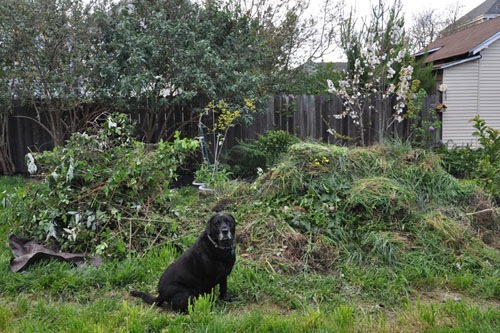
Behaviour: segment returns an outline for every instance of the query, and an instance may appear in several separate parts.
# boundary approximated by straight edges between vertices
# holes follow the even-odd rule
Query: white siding
[[[500,130],[500,40],[497,41],[481,52],[482,58],[480,61],[479,69],[480,73],[479,80],[480,84],[479,97],[479,110],[478,112],[482,118],[486,120],[486,125]]]
[[[447,86],[447,90],[444,94],[443,98],[443,102],[447,107],[447,111],[443,113],[442,134],[443,143],[461,145],[472,144],[476,141],[472,134],[473,129],[469,120],[477,114],[478,104],[478,85],[479,59],[444,69],[443,74],[443,81]]]
[[[486,125],[500,130],[500,39],[485,49],[481,51],[481,59],[472,61],[444,69],[443,74],[443,82],[448,85],[448,90],[444,99],[444,103],[449,108],[443,115],[443,142],[461,145],[470,144],[475,145],[477,141],[471,134],[474,130],[469,120],[479,114],[481,118],[486,120]]]

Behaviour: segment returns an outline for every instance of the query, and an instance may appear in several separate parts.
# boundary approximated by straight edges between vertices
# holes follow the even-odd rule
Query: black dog
[[[220,288],[220,299],[230,301],[227,292],[227,277],[231,272],[236,259],[234,246],[235,230],[235,218],[229,214],[215,214],[208,222],[207,226],[195,243],[165,270],[158,284],[159,297],[155,297],[141,291],[132,291],[131,295],[142,298],[146,303],[161,306],[164,302],[168,304],[172,310],[186,312],[190,299],[193,300],[200,295],[209,293],[218,284]]]

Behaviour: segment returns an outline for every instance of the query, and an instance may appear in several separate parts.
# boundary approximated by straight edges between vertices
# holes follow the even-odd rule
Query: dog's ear
[[[236,224],[236,220],[232,214],[226,213],[226,215],[230,217],[233,221],[234,224]]]
[[[207,228],[210,230],[211,227],[213,222],[214,222],[215,218],[219,215],[217,214],[213,215],[208,221],[207,224]]]

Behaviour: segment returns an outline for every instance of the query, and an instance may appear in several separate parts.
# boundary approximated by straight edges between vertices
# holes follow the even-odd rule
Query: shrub
[[[263,152],[266,157],[266,166],[271,166],[275,164],[283,154],[287,152],[288,149],[291,145],[299,142],[298,138],[291,134],[282,130],[277,130],[275,131],[268,131],[263,135],[259,136],[256,142],[256,146]]]
[[[250,143],[240,142],[240,143],[232,147],[228,155],[228,159],[231,166],[231,170],[235,176],[243,178],[254,178],[258,173],[260,167],[263,171],[268,166],[266,154],[254,143]]]
[[[478,149],[479,161],[476,171],[478,172],[477,178],[479,181],[489,192],[497,197],[500,197],[500,176],[498,171],[500,170],[500,130],[486,126],[486,122],[478,115],[470,121],[474,123],[473,127],[477,130],[472,134],[478,138],[478,142],[480,145],[480,149]]]
[[[155,145],[147,145],[133,139],[130,123],[127,117],[122,115],[111,115],[105,122],[86,132],[73,134],[66,145],[34,156],[38,171],[45,177],[45,182],[32,184],[18,208],[19,215],[23,221],[19,228],[27,236],[57,244],[63,250],[81,251],[86,252],[90,251],[115,256],[123,256],[127,250],[137,249],[144,245],[143,241],[167,228],[164,223],[154,223],[154,213],[164,212],[169,194],[168,186],[175,177],[177,168],[189,154],[198,148],[197,140],[180,139],[178,132],[173,142],[160,142]]]
[[[269,131],[264,134],[259,136],[255,143],[246,143],[242,142],[232,147],[228,155],[229,162],[232,168],[232,172],[238,177],[249,178],[255,177],[258,173],[258,170],[264,170],[276,164],[282,155],[287,152],[288,148],[293,144],[299,142],[299,139],[293,135],[281,130]]]
[[[459,177],[474,179],[490,193],[498,199],[500,199],[500,164],[500,131],[491,127],[487,126],[485,121],[478,116],[470,120],[473,124],[475,130],[473,134],[478,140],[479,147],[475,148],[468,146],[462,148],[454,147],[451,149],[444,147],[442,150],[444,156],[443,161],[445,168],[452,174]]]

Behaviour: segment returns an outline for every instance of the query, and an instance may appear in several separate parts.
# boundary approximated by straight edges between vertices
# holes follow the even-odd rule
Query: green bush
[[[196,140],[180,139],[178,132],[173,142],[160,142],[155,145],[147,145],[134,139],[131,124],[126,116],[118,114],[108,117],[105,122],[86,132],[73,134],[65,146],[30,157],[31,170],[41,173],[46,182],[32,183],[23,200],[18,204],[17,211],[22,222],[19,226],[19,232],[39,240],[57,244],[63,250],[93,252],[121,257],[128,251],[139,249],[149,243],[148,239],[154,239],[160,230],[169,230],[165,223],[154,223],[155,215],[166,210],[169,194],[169,184],[175,179],[178,166],[199,146]]]
[[[299,142],[298,138],[291,134],[282,130],[269,131],[264,134],[259,136],[255,143],[247,143],[241,142],[237,145],[232,147],[228,155],[232,170],[231,170],[236,176],[246,178],[251,178],[256,176],[260,170],[264,170],[276,164],[282,155],[287,152],[288,148],[293,144]]]
[[[257,147],[265,154],[267,163],[266,164],[267,167],[274,165],[284,153],[286,153],[288,149],[291,145],[299,142],[298,138],[291,134],[282,130],[277,130],[275,131],[268,131],[263,135],[259,136],[256,142]]]
[[[440,129],[442,125],[438,118],[437,113],[433,108],[428,110],[428,119],[423,119],[420,115],[422,111],[423,102],[427,95],[426,91],[423,89],[419,89],[414,98],[408,102],[408,117],[411,121],[410,124],[412,136],[410,138],[413,146],[424,148],[435,146],[437,142],[437,137],[436,132]]]
[[[250,143],[240,142],[240,143],[232,147],[228,156],[229,163],[231,164],[231,170],[236,177],[243,178],[254,178],[258,173],[259,168],[263,170],[267,168],[267,160],[266,155],[255,143]]]
[[[479,147],[475,147],[467,146],[462,148],[456,147],[451,148],[443,147],[441,151],[443,154],[443,162],[444,166],[449,172],[457,177],[473,179],[479,183],[489,193],[499,200],[500,196],[500,131],[491,127],[487,126],[485,121],[478,116],[470,120],[476,130],[472,133],[478,140]]]

